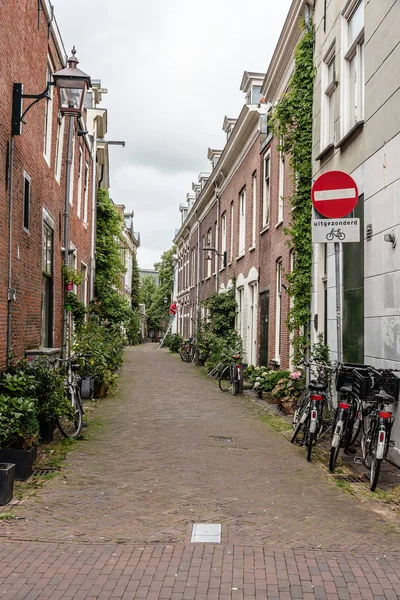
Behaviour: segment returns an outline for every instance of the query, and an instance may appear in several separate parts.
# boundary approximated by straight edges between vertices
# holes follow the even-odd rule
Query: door
[[[260,365],[268,366],[269,337],[269,290],[260,294]]]

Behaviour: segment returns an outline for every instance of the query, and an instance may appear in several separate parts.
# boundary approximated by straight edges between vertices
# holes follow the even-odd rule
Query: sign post
[[[345,218],[355,207],[358,201],[358,188],[353,178],[346,173],[339,171],[328,171],[317,178],[313,185],[311,193],[313,206],[318,213],[329,219],[314,219],[312,228],[313,242],[326,243],[334,241],[335,265],[336,309],[337,339],[337,361],[342,363],[342,334],[340,280],[340,242],[356,242],[360,240],[359,229],[359,219]]]

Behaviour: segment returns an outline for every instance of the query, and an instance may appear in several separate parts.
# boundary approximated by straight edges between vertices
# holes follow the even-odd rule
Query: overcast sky
[[[179,206],[201,171],[209,172],[208,147],[223,149],[225,139],[221,126],[225,115],[236,119],[244,102],[244,95],[239,89],[244,70],[262,72],[266,71],[292,0],[260,0],[256,2],[236,0],[53,0],[55,12],[67,53],[75,43],[81,69],[95,79],[100,79],[109,93],[103,97],[102,106],[108,109],[108,140],[126,140],[126,147],[110,147],[111,185],[110,195],[115,202],[135,211],[135,230],[141,233],[141,246],[138,255],[140,268],[152,268],[163,251],[171,247],[175,231],[180,225]]]

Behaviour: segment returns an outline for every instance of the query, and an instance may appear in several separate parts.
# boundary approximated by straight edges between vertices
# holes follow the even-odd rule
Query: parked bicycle
[[[348,363],[338,365],[336,373],[336,388],[339,393],[339,399],[334,422],[330,453],[329,466],[330,472],[334,471],[341,448],[344,448],[345,453],[351,453],[350,447],[354,444],[358,437],[360,431],[361,415],[361,408],[363,391],[363,387],[358,378],[366,379],[371,378],[371,384],[373,385],[372,373],[370,373],[370,367],[363,365],[357,365]]]
[[[219,377],[219,386],[222,392],[226,392],[230,391],[234,396],[238,393],[242,376],[242,368],[239,362],[241,359],[241,355],[237,353],[232,355],[232,360],[222,371]]]
[[[75,373],[80,367],[78,360],[85,357],[82,355],[74,355],[66,359],[57,358],[57,361],[66,366],[66,372],[65,391],[68,402],[65,403],[65,409],[60,413],[55,416],[57,425],[62,435],[67,438],[76,438],[81,432],[83,424],[83,409],[79,383],[79,378],[76,377]]]
[[[193,362],[195,358],[196,349],[195,346],[194,341],[192,337],[189,338],[189,339],[182,343],[180,351],[180,355],[181,359],[185,362]]]
[[[392,406],[398,401],[398,397],[400,380],[395,373],[389,370],[382,370],[379,385],[379,391],[374,395],[373,399],[368,399],[363,405],[362,413],[361,447],[363,462],[366,467],[370,470],[370,490],[374,491],[378,483],[382,462],[387,456],[391,443],[391,433],[394,421]]]
[[[293,433],[291,439],[292,443],[296,442],[301,431],[302,437],[299,444],[307,446],[307,460],[311,461],[312,450],[318,440],[332,428],[334,410],[330,390],[330,380],[331,374],[336,369],[324,364],[319,364],[312,360],[304,363],[306,367],[311,368],[314,372],[314,378],[310,380],[305,393],[303,401],[295,412],[293,419]]]

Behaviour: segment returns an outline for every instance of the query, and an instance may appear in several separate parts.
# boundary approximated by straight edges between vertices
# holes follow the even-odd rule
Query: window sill
[[[322,161],[325,157],[327,155],[332,152],[335,147],[334,142],[330,143],[319,153],[315,159],[315,161]]]
[[[22,228],[24,233],[27,233],[25,234],[30,235],[30,230],[23,226]]]
[[[220,273],[224,271],[225,269],[225,267],[221,267],[219,270]],[[230,262],[229,264],[231,264]]]
[[[211,276],[207,276],[205,279],[205,281],[209,281],[211,278]]]
[[[281,220],[275,225],[275,229],[277,229],[283,225],[283,219]]]
[[[231,266],[232,264],[232,259],[228,264],[228,266]]]
[[[245,252],[244,252],[240,254],[236,257],[236,262],[243,258],[245,256]]]
[[[256,246],[254,245],[249,248],[249,252],[253,252],[255,250]]]
[[[270,227],[269,224],[265,225],[260,231],[260,235],[261,235],[267,231],[268,231]]]
[[[341,149],[349,143],[362,129],[364,124],[364,120],[360,120],[342,137],[336,145],[335,148]]]
[[[50,165],[51,160],[50,162],[50,157],[46,156],[46,154],[43,154],[43,157],[48,167],[50,168],[51,164]]]

